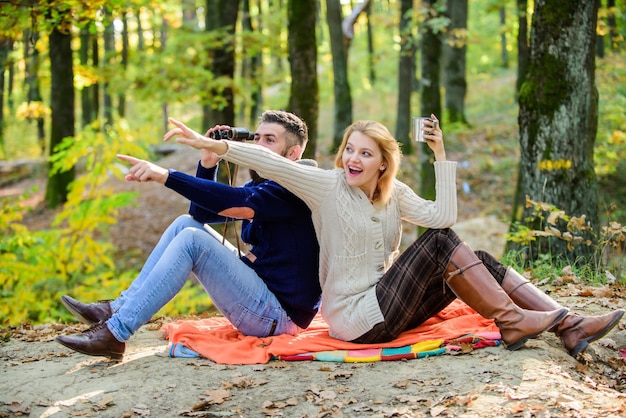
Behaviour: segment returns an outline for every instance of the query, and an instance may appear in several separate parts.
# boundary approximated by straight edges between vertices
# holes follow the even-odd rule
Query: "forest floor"
[[[72,352],[53,341],[56,335],[84,330],[83,325],[54,323],[37,326],[26,326],[3,333],[0,348],[0,416],[74,417],[79,416],[123,417],[141,416],[242,417],[282,416],[291,417],[412,417],[430,416],[493,417],[626,417],[626,366],[623,354],[626,347],[626,325],[625,320],[604,338],[594,343],[576,359],[568,355],[555,335],[550,332],[530,341],[520,350],[511,352],[502,347],[485,348],[461,355],[443,355],[414,360],[366,363],[286,362],[272,361],[261,365],[233,366],[221,365],[205,359],[169,358],[160,325],[175,318],[158,318],[143,327],[128,343],[124,362],[117,363]],[[111,180],[118,190],[138,190],[137,205],[123,210],[110,238],[122,253],[132,254],[140,262],[152,248],[167,225],[188,207],[186,200],[159,185],[126,183],[119,180]],[[578,313],[591,315],[605,313],[625,305],[626,289],[615,287],[590,288],[576,280],[543,288],[558,301]],[[460,223],[454,229],[474,247],[501,254],[506,225],[462,199]],[[54,213],[39,208],[45,183],[44,178],[22,181],[0,189],[0,195],[11,195],[39,184],[39,192],[34,193],[30,203],[35,207],[25,220],[31,228],[46,227]],[[161,165],[193,173],[197,159],[189,150],[182,149],[160,160]]]

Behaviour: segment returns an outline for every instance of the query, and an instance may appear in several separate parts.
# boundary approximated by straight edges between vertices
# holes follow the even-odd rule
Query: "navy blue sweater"
[[[254,262],[243,256],[241,260],[255,270],[280,302],[291,319],[301,328],[305,328],[309,325],[319,308],[321,291],[318,277],[319,255],[319,248],[311,218],[311,212],[301,200],[273,181],[263,180],[256,183],[251,180],[242,187],[232,187],[215,181],[217,168],[206,169],[199,164],[195,177],[170,169],[165,186],[177,192],[191,201],[190,214],[198,221],[204,223],[222,223],[230,219],[224,216],[235,217],[240,213],[252,219],[242,219],[241,234],[242,240],[251,245],[251,252],[257,257]]]

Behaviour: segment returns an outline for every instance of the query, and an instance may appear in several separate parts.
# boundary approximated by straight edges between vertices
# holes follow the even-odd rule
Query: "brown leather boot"
[[[61,296],[61,301],[66,308],[78,319],[82,322],[91,325],[108,320],[113,314],[109,301],[101,301],[88,304],[84,304],[73,298],[67,295]]]
[[[509,351],[520,349],[528,339],[535,337],[556,324],[568,313],[567,309],[561,308],[547,312],[530,311],[520,308],[515,304],[466,243],[461,243],[454,250],[446,270],[445,279],[448,285],[459,298],[485,318],[495,319],[496,324],[500,330],[503,342]]]
[[[105,323],[103,322],[95,325],[89,329],[79,334],[64,336],[57,336],[56,341],[65,346],[80,353],[93,356],[105,356],[118,361],[122,359],[125,349],[125,343],[117,340],[109,330]]]
[[[601,338],[617,325],[624,314],[623,308],[604,315],[587,317],[570,312],[549,331],[554,332],[559,336],[566,350],[574,357],[585,350],[590,343]],[[554,310],[562,307],[558,303],[535,286],[519,273],[509,267],[502,283],[502,287],[516,304],[525,309],[540,311]]]

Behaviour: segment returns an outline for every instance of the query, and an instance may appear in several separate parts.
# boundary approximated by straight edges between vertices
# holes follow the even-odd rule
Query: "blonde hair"
[[[378,122],[369,120],[361,120],[353,123],[345,130],[342,142],[336,154],[335,161],[335,168],[343,168],[342,156],[347,144],[349,138],[353,132],[360,132],[374,140],[380,149],[385,167],[380,176],[372,199],[373,203],[383,206],[387,204],[391,198],[393,182],[396,176],[400,166],[401,156],[401,151],[398,143],[386,126]]]

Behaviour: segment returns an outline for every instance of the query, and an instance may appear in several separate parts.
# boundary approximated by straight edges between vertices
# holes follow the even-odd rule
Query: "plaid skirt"
[[[426,231],[410,246],[406,249],[381,278],[376,287],[376,295],[385,321],[375,325],[372,329],[353,341],[357,343],[379,343],[393,340],[402,332],[418,326],[450,304],[456,297],[452,290],[446,284],[444,274],[454,249],[462,242],[456,233],[450,229],[431,229]],[[481,259],[496,281],[501,284],[507,269],[492,256],[484,251],[475,251],[477,257]]]

